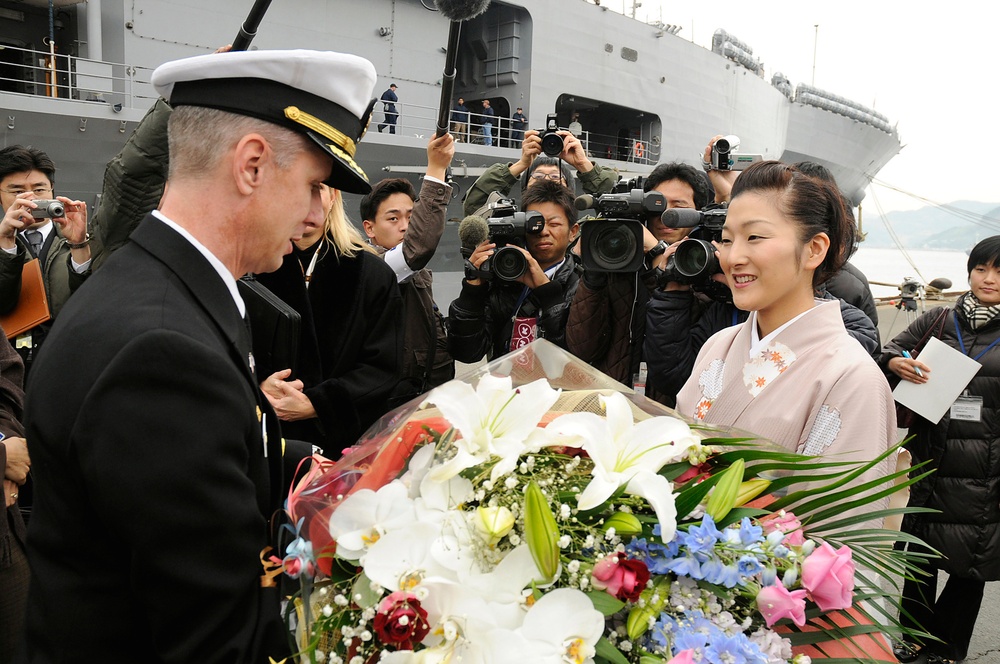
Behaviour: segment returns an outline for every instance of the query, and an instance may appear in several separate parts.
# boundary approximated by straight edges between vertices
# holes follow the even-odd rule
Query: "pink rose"
[[[411,650],[426,637],[430,630],[427,620],[427,614],[416,597],[409,593],[398,591],[390,594],[379,603],[373,623],[375,633],[382,642],[400,649]]]
[[[756,599],[758,609],[765,619],[768,629],[776,622],[784,618],[789,618],[798,626],[803,626],[805,622],[805,604],[806,590],[789,591],[779,582],[761,589]]]
[[[793,513],[782,510],[765,517],[759,520],[759,523],[763,528],[765,536],[770,534],[775,531],[779,531],[787,534],[783,541],[784,546],[800,546],[804,543],[805,539],[801,523]]]
[[[645,588],[650,576],[648,568],[642,561],[612,555],[604,558],[596,564],[592,573],[592,582],[595,588],[606,590],[610,594],[621,600],[635,602]]]
[[[695,650],[693,649],[687,649],[680,652],[671,659],[667,664],[695,664],[694,656]]]
[[[851,551],[846,545],[835,551],[829,544],[825,542],[815,550],[802,562],[802,585],[809,593],[811,598],[821,610],[826,611],[847,609],[852,606],[853,598],[855,566],[853,562]]]

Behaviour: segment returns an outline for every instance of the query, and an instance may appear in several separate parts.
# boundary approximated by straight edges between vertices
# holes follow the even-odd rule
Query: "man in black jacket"
[[[369,117],[376,72],[370,62],[354,56],[307,51],[219,53],[168,63],[155,71],[151,82],[175,109],[170,119],[170,178],[160,209],[147,216],[126,244],[70,300],[49,336],[27,398],[26,421],[37,492],[27,540],[32,575],[28,601],[26,655],[30,662],[90,662],[98,654],[109,661],[204,662],[265,662],[287,655],[289,639],[280,617],[278,590],[261,569],[286,491],[282,465],[283,444],[275,415],[259,391],[243,303],[235,281],[245,273],[275,270],[309,223],[322,223],[321,184],[363,194],[369,183],[352,159]]]
[[[469,260],[474,270],[467,271],[460,295],[450,306],[448,325],[448,347],[453,358],[466,363],[478,362],[485,353],[489,360],[526,345],[537,338],[545,338],[565,348],[565,329],[569,311],[582,271],[577,256],[567,251],[579,228],[573,197],[568,188],[558,182],[546,181],[524,190],[521,211],[540,214],[545,224],[538,232],[525,233],[524,248],[514,245],[507,246],[524,255],[526,266],[524,273],[514,281],[500,280],[491,269],[488,282],[479,271],[498,248],[489,238],[476,248]]]

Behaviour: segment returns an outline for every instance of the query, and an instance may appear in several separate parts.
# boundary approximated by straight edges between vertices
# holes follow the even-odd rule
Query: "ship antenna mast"
[[[814,36],[814,52],[812,72],[812,81],[811,83],[812,87],[815,87],[816,58],[817,54],[818,32],[819,24],[814,24],[815,33]]]

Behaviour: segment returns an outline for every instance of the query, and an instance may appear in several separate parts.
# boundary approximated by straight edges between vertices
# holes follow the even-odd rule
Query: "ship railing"
[[[5,45],[3,48],[7,56],[0,65],[0,92],[5,92],[58,99],[66,99],[114,104],[116,110],[123,108],[134,108],[143,110],[149,107],[156,94],[149,82],[152,68],[61,54],[50,55],[47,51],[38,51]],[[14,52],[14,59],[8,56]]]
[[[585,130],[578,137],[590,159],[608,159],[628,162],[640,165],[654,165],[658,162],[660,141],[646,129],[639,134],[626,137]],[[396,102],[397,115],[394,134],[429,139],[436,130],[437,108],[418,104]],[[470,109],[468,120],[459,126],[454,111],[450,129],[457,142],[485,146],[486,138],[481,113]],[[514,128],[513,122],[510,118],[494,116],[490,125],[492,147],[520,149],[523,138],[523,132]],[[384,134],[390,129],[380,101],[375,108],[369,130],[381,128]]]

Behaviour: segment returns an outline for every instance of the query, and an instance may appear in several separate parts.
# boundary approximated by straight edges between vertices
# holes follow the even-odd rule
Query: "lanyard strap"
[[[520,308],[528,296],[531,290],[528,286],[524,286],[521,294],[516,302],[511,318],[512,323],[517,317]]]
[[[962,352],[968,356],[969,354],[964,344],[964,340],[959,327],[957,312],[954,314],[953,321],[958,341]],[[972,359],[977,361],[991,349],[999,343],[1000,343],[1000,336],[982,351]]]

